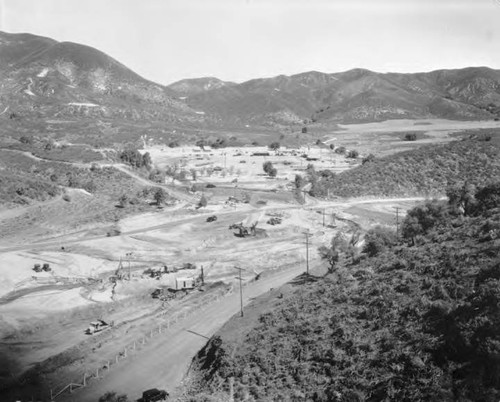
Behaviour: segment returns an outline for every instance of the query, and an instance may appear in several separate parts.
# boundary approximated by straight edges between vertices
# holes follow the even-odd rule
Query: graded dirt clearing
[[[189,195],[184,188],[174,189],[197,201],[203,193],[210,201],[204,209],[185,201],[138,214],[122,208],[114,221],[98,223],[88,217],[100,212],[97,204],[90,202],[87,194],[74,190],[72,204],[60,200],[23,208],[22,214],[15,210],[4,211],[6,229],[0,245],[0,320],[1,326],[0,355],[5,356],[6,368],[0,374],[0,394],[13,401],[23,393],[25,397],[48,395],[51,389],[57,393],[70,382],[81,382],[85,373],[95,373],[131,345],[174,315],[204,305],[209,309],[201,315],[189,315],[186,322],[193,331],[208,336],[238,309],[238,296],[226,296],[218,307],[210,301],[237,286],[235,266],[242,267],[242,282],[251,284],[246,297],[254,297],[289,280],[305,269],[306,252],[304,230],[311,233],[309,252],[311,266],[319,264],[317,250],[320,245],[328,244],[337,231],[353,231],[353,224],[368,228],[378,220],[386,223],[392,209],[379,210],[379,200],[319,200],[306,196],[305,205],[298,204],[292,191],[294,175],[310,163],[315,163],[316,169],[331,168],[347,169],[350,165],[345,157],[317,148],[322,161],[308,161],[298,152],[291,150],[285,155],[251,156],[260,149],[228,149],[211,151],[207,159],[199,160],[195,151],[185,159],[185,167],[204,168],[197,163],[207,163],[215,169],[211,174],[201,174],[191,183],[202,187]],[[137,396],[147,387],[175,387],[179,383],[190,360],[204,341],[203,337],[188,338],[181,320],[166,337],[153,337],[151,345],[135,352],[131,359],[122,360],[100,380],[89,379],[89,386],[75,395],[74,400],[95,400],[112,386]],[[194,291],[186,297],[167,302],[152,299],[151,294],[157,287],[176,287],[176,278],[201,276],[202,266],[207,289],[203,292]],[[196,269],[164,274],[158,281],[143,272],[146,268],[181,267],[186,263],[194,264]],[[100,318],[114,322],[114,327],[96,336],[85,336],[84,331],[90,322]],[[179,148],[173,154],[150,148],[154,163],[161,166],[179,163]],[[241,237],[239,230],[228,227],[240,223],[248,228],[257,222],[255,236]],[[262,170],[262,163],[269,160],[278,168],[278,178],[268,178]],[[52,271],[36,273],[32,270],[34,264],[49,263]],[[142,184],[150,182],[133,172],[131,177]],[[278,215],[282,224],[272,225],[267,222]],[[206,218],[216,215],[217,220],[208,223]],[[244,166],[239,173],[230,166]],[[378,216],[363,216],[364,210]],[[135,378],[139,366],[143,375]],[[387,200],[395,205],[402,200]],[[64,400],[68,395],[62,394],[57,399]],[[130,280],[112,279],[130,276]],[[79,218],[71,224],[72,216]],[[208,182],[216,186],[207,188]]]
[[[489,129],[500,129],[500,121],[460,121],[440,119],[433,119],[411,120],[401,119],[374,123],[370,123],[338,125],[340,130],[325,135],[325,143],[329,144],[333,143],[337,146],[343,146],[349,149],[355,149],[364,154],[372,153],[376,156],[383,156],[415,148],[427,144],[437,144],[456,140],[456,133],[472,130]],[[417,141],[405,141],[405,133],[417,133]]]

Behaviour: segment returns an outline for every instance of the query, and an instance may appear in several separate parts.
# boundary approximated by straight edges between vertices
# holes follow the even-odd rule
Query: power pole
[[[396,211],[396,233],[398,240],[399,238],[399,210],[402,208],[398,207],[394,207]]]
[[[325,227],[325,210],[327,209],[323,208],[323,214],[322,212],[323,218],[323,227]]]
[[[237,268],[239,272],[239,276],[236,278],[239,280],[240,294],[240,314],[242,318],[244,315],[243,309],[243,305],[242,286],[242,280],[241,271],[244,269],[240,267],[234,267],[236,270]]]
[[[128,280],[132,279],[131,278],[131,268],[130,259],[132,252],[128,252],[130,253],[126,253],[126,255],[128,259]]]
[[[307,232],[303,232],[306,238],[306,275],[309,275],[309,237],[312,236],[309,232],[308,230]]]

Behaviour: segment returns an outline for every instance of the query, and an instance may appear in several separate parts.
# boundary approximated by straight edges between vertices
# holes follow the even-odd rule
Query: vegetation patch
[[[267,310],[263,305],[259,319],[252,319],[252,329],[235,336],[235,330],[225,334],[224,329],[208,343],[193,362],[195,369],[183,400],[198,401],[222,400],[232,396],[235,401],[338,401],[497,400],[500,396],[500,210],[500,184],[492,184],[472,191],[465,186],[461,195],[449,188],[450,199],[448,203],[431,202],[411,210],[403,224],[402,236],[398,240],[394,234],[379,228],[370,231],[364,253],[357,257],[345,254],[327,277],[300,281],[291,292],[274,301]]]

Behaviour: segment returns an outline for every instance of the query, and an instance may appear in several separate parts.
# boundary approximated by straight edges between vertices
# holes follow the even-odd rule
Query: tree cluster
[[[277,173],[277,169],[273,166],[272,162],[268,161],[263,164],[263,171],[271,177],[276,177]]]
[[[152,160],[149,152],[142,154],[136,149],[124,149],[119,155],[120,160],[125,163],[133,167],[140,168],[144,167],[148,170],[152,168]]]

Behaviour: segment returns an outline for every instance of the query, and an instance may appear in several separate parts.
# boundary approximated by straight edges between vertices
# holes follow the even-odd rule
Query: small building
[[[177,277],[175,280],[175,288],[176,290],[189,289],[193,289],[195,286],[195,278],[193,277]]]

